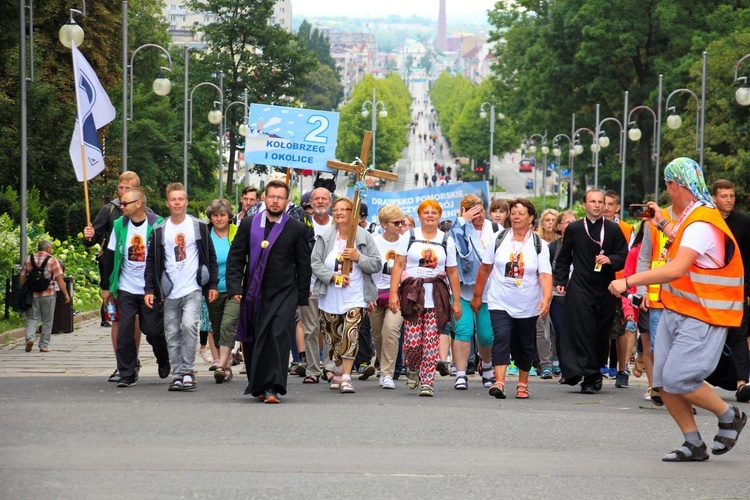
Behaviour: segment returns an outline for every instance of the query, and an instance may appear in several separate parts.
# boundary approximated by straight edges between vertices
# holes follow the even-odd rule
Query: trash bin
[[[60,291],[57,292],[55,310],[52,331],[53,334],[62,333],[70,333],[74,331],[73,324],[73,286],[74,280],[71,276],[64,279],[68,294],[71,298],[70,302],[66,303],[64,294]]]

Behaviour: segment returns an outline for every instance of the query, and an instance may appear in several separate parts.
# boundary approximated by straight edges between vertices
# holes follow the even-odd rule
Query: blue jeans
[[[655,352],[657,330],[658,330],[659,323],[664,309],[658,308],[649,308],[649,324],[650,332],[651,346],[652,352]]]
[[[188,373],[195,373],[194,364],[200,328],[200,312],[202,297],[201,289],[179,298],[173,299],[164,299],[164,327],[173,377],[179,378]]]

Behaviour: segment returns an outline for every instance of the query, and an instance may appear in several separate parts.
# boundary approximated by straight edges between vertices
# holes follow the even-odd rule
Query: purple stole
[[[237,327],[236,341],[253,343],[255,336],[255,321],[261,302],[262,285],[265,269],[270,252],[289,219],[289,215],[284,211],[280,220],[276,222],[270,232],[267,240],[265,241],[266,211],[254,216],[252,220],[249,241],[249,258],[246,276],[245,291],[241,305],[240,315]]]

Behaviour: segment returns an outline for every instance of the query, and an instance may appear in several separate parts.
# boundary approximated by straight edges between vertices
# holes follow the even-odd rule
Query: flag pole
[[[71,40],[72,46],[71,52],[73,61],[74,79],[75,80],[74,87],[76,95],[76,104],[79,126],[82,169],[84,188],[84,194],[87,226],[91,226],[90,206],[88,188],[88,181],[84,138],[83,127],[83,117],[80,106],[81,101],[79,93],[80,89],[79,74],[75,53],[77,49],[75,42]]]

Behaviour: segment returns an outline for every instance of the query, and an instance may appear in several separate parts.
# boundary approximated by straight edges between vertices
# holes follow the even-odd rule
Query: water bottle
[[[107,308],[106,306],[108,320],[112,322],[116,321],[116,307],[113,301],[110,299],[107,303]]]

